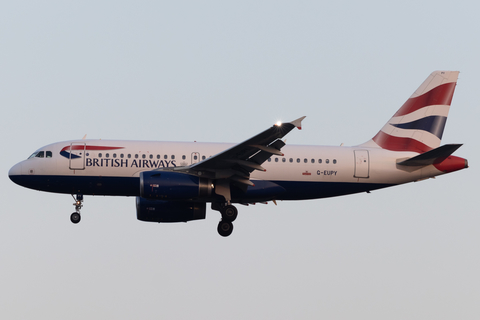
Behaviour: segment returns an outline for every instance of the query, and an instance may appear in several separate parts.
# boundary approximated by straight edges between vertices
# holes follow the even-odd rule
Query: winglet
[[[306,116],[304,116],[302,117],[297,119],[289,123],[292,124],[300,130],[302,129],[301,123],[302,121]]]

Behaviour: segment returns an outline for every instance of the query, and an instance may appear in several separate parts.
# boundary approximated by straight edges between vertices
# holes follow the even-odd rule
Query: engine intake
[[[140,173],[140,196],[146,199],[171,200],[188,200],[200,198],[206,198],[212,196],[212,181],[208,179],[182,173],[163,171],[146,171]]]

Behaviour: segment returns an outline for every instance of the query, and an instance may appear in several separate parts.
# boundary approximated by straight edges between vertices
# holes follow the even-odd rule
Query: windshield
[[[29,155],[28,159],[34,158],[37,154],[39,152],[34,152],[30,157]]]
[[[50,151],[37,151],[32,154],[32,155],[28,157],[28,159],[35,158],[44,158],[44,157],[48,158],[52,158],[52,152]]]

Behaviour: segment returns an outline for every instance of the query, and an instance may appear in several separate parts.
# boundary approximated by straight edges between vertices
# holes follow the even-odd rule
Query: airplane
[[[222,213],[217,232],[224,237],[231,235],[238,211],[234,204],[244,205],[291,200],[317,199],[359,193],[426,179],[468,168],[468,160],[452,155],[462,144],[440,144],[459,73],[458,71],[435,71],[429,76],[373,138],[362,144],[350,147],[336,146],[287,145],[282,138],[295,128],[301,129],[303,117],[287,123],[278,123],[240,144],[214,143],[101,140],[75,140],[53,143],[38,149],[29,158],[14,165],[9,172],[9,178],[18,185],[35,190],[73,195],[75,210],[69,218],[76,224],[81,220],[80,210],[83,206],[84,195],[121,196],[135,196],[137,220],[152,222],[183,222],[205,219],[207,203],[211,203],[211,209]]]

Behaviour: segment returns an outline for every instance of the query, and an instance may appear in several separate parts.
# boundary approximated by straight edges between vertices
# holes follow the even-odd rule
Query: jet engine
[[[199,198],[209,198],[212,194],[213,186],[211,180],[183,173],[164,171],[146,171],[140,173],[140,195],[142,198],[156,200],[189,200]]]
[[[152,222],[185,222],[195,220],[205,219],[206,215],[206,203],[204,202],[200,203],[196,202],[178,201],[148,200],[140,197],[136,197],[137,220]]]

